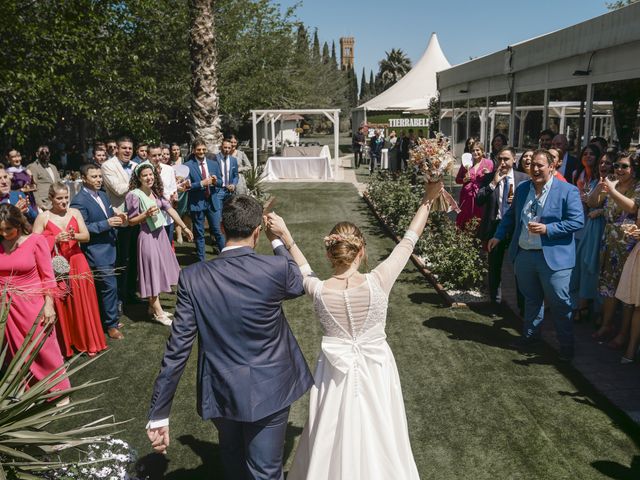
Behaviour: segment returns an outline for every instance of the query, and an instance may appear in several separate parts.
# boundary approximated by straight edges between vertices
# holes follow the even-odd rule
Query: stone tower
[[[341,69],[353,68],[354,64],[354,45],[355,41],[353,37],[340,37],[341,63]]]

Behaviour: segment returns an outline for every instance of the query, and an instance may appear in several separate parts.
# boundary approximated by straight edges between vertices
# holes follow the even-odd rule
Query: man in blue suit
[[[116,254],[116,227],[122,226],[125,218],[124,214],[116,215],[106,193],[101,190],[102,184],[102,175],[101,168],[95,164],[84,164],[80,169],[84,186],[71,202],[71,207],[78,209],[81,213],[90,235],[90,241],[80,244],[90,266],[96,274],[95,281],[103,327],[111,339],[124,339],[123,334],[119,331],[118,298],[118,288],[115,274]]]
[[[574,344],[572,314],[574,300],[570,294],[570,279],[576,261],[574,233],[582,228],[584,221],[583,208],[578,190],[575,186],[553,179],[553,158],[547,150],[537,150],[533,156],[531,166],[531,181],[522,182],[516,189],[513,201],[499,225],[494,237],[488,243],[488,251],[492,250],[509,236],[513,238],[508,251],[515,268],[516,279],[525,300],[523,335],[517,346],[525,349],[539,339],[544,312],[544,302],[546,301],[553,319],[560,348],[560,357],[564,360],[572,360],[574,353]]]
[[[173,397],[194,343],[198,338],[198,381],[197,400],[198,412],[203,419],[212,420],[219,432],[220,450],[227,480],[251,479],[281,480],[284,442],[290,405],[311,387],[313,380],[303,356],[286,320],[282,308],[282,301],[303,295],[302,276],[295,262],[279,240],[271,238],[275,256],[258,255],[254,250],[260,236],[263,208],[254,198],[237,194],[224,204],[222,226],[228,244],[217,259],[192,265],[182,270],[178,285],[176,315],[152,396],[147,432],[155,451],[165,453],[169,443],[168,420]]]
[[[11,181],[9,177],[9,173],[5,170],[4,166],[0,164],[0,204],[7,203],[16,206],[23,214],[31,224],[33,224],[38,213],[30,204],[28,199],[24,193],[17,191],[11,191]]]
[[[208,222],[211,234],[221,252],[225,245],[224,238],[220,229],[220,218],[222,206],[219,192],[222,188],[222,174],[219,164],[215,159],[207,158],[207,146],[203,139],[196,139],[193,143],[191,158],[185,164],[189,169],[189,179],[191,186],[188,195],[188,205],[192,221],[197,253],[199,260],[205,261],[205,237],[204,222],[206,217]]]
[[[215,159],[219,164],[222,175],[222,188],[219,188],[217,192],[220,204],[224,206],[224,202],[230,198],[235,192],[239,178],[237,159],[230,154],[233,150],[232,144],[230,139],[224,139],[221,146],[221,151],[216,155]]]

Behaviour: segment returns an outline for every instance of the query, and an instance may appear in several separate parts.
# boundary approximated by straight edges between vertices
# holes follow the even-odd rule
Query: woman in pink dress
[[[37,321],[37,332],[50,326],[56,319],[53,296],[56,288],[49,247],[45,238],[38,234],[28,234],[28,222],[17,207],[3,203],[0,207],[0,289],[7,294],[11,302],[5,330],[5,334],[9,360],[13,357],[22,345],[29,331]],[[63,365],[63,358],[55,335],[52,328],[41,350],[30,368],[34,381],[39,381]],[[70,388],[70,380],[66,379],[51,387],[52,391],[62,391]]]
[[[464,185],[460,191],[459,204],[460,211],[457,216],[456,223],[459,228],[464,228],[469,221],[473,218],[481,219],[483,212],[483,207],[476,205],[476,195],[480,187],[482,179],[484,175],[493,171],[494,165],[490,159],[485,158],[485,153],[483,144],[479,142],[475,142],[471,147],[471,153],[473,161],[473,165],[467,169],[463,164],[461,166],[456,177],[456,183]]]
[[[58,282],[60,293],[55,299],[55,307],[58,318],[56,328],[62,352],[65,357],[71,357],[75,351],[86,352],[90,357],[107,348],[101,321],[93,275],[86,259],[80,247],[80,243],[89,241],[90,236],[80,211],[74,208],[69,208],[69,191],[66,185],[59,181],[50,186],[49,197],[52,205],[51,209],[40,214],[36,219],[33,229],[33,233],[42,233],[48,241],[51,256],[60,255],[67,259],[70,265],[69,278]]]

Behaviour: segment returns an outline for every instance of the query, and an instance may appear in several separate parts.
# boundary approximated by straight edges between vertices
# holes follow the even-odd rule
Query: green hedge
[[[427,268],[432,271],[445,289],[464,290],[482,290],[486,271],[486,263],[481,253],[481,243],[474,234],[477,227],[476,221],[470,223],[468,229],[462,231],[456,227],[455,223],[446,212],[432,212],[426,229],[416,247],[415,253],[425,259]],[[423,193],[422,185],[417,185],[409,172],[397,176],[384,172],[379,172],[369,181],[367,190],[369,197],[385,222],[398,236],[402,236],[408,227],[419,204]]]

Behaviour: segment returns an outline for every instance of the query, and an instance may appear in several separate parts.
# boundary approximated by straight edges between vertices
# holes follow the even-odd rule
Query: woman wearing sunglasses
[[[640,170],[637,163],[628,152],[620,152],[613,166],[614,175],[602,177],[596,189],[606,194],[604,210],[605,227],[602,246],[599,292],[603,300],[603,310],[602,323],[599,330],[592,335],[594,339],[605,339],[613,333],[613,319],[618,300],[615,295],[625,261],[636,241],[633,237],[625,236],[623,226],[635,222],[640,202]],[[630,308],[624,308],[622,327],[617,334],[608,344],[611,348],[620,349],[626,344],[632,311]]]

